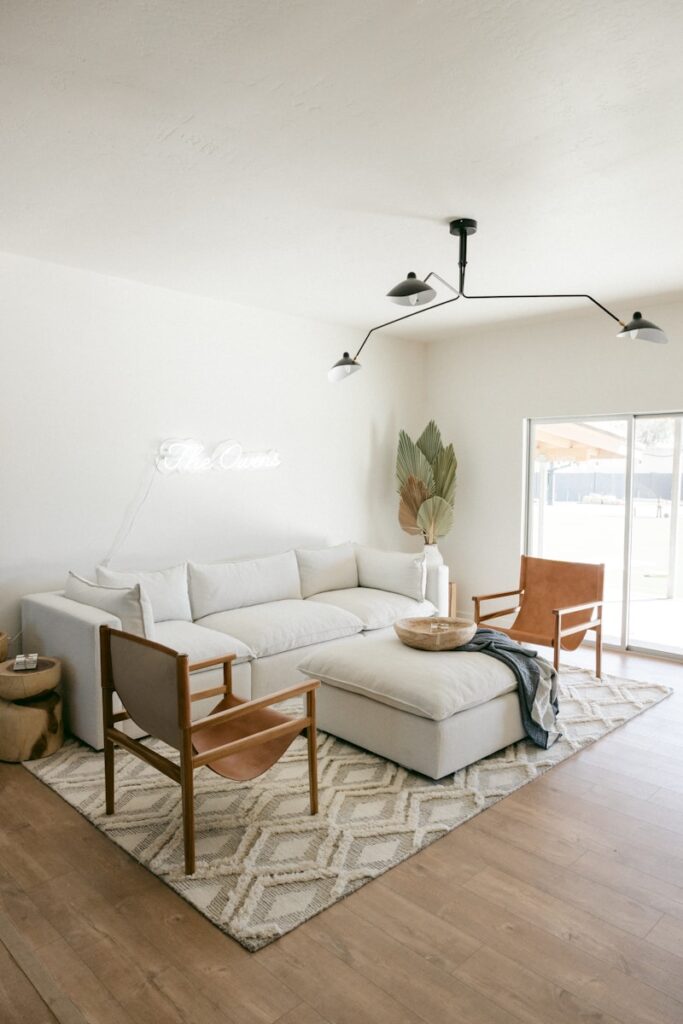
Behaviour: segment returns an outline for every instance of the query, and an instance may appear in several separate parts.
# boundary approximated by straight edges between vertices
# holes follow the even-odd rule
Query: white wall
[[[10,255],[0,255],[0,348],[3,389],[0,404],[0,630],[18,629],[18,599],[23,593],[60,587],[68,567],[88,573],[107,553],[128,511],[149,482],[154,451],[163,437],[194,436],[209,444],[233,436],[250,449],[279,448],[283,462],[275,471],[156,478],[147,502],[112,566],[159,566],[186,558],[210,560],[282,550],[295,544],[357,540],[410,550],[418,545],[397,526],[394,475],[395,442],[400,426],[416,434],[432,416],[455,446],[459,461],[454,531],[440,543],[459,588],[459,610],[470,612],[470,595],[516,583],[523,522],[523,430],[526,417],[683,410],[683,302],[649,304],[646,311],[670,333],[668,347],[616,340],[611,322],[593,310],[492,327],[426,346],[376,334],[366,350],[363,371],[337,387],[327,383],[326,372],[344,348],[354,350],[360,339],[346,329],[200,298]]]
[[[336,386],[327,382],[326,371],[345,348],[355,351],[360,338],[347,329],[195,297],[11,255],[0,255],[0,348],[3,389],[0,404],[2,510],[0,528],[0,630],[17,630],[19,595],[62,586],[67,568],[89,573],[106,554],[126,514],[149,481],[154,450],[165,437],[195,437],[211,444],[233,436],[249,449],[279,448],[283,464],[275,470],[157,478],[139,518],[111,566],[162,566],[182,559],[213,560],[279,551],[298,544],[356,539],[388,547],[412,546],[397,524],[394,479],[395,442],[399,428],[422,429],[425,350],[413,343],[375,335],[365,357],[363,372]]]
[[[656,302],[641,308],[668,332],[670,343],[664,346],[615,338],[618,326],[596,310],[577,315],[565,314],[514,324],[504,323],[429,346],[427,377],[427,416],[437,419],[446,440],[453,440],[459,461],[454,530],[440,545],[458,587],[458,609],[471,615],[471,594],[507,589],[517,584],[523,530],[524,478],[524,424],[526,418],[683,410],[683,298],[678,302]]]

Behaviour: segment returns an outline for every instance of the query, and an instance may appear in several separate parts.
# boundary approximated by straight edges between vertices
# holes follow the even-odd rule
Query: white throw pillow
[[[187,578],[187,565],[183,564],[166,569],[154,571],[142,571],[132,570],[116,571],[100,565],[96,568],[97,581],[100,585],[119,588],[132,587],[139,584],[150,601],[155,621],[179,620],[192,621]]]
[[[304,599],[319,593],[358,587],[358,572],[355,552],[352,543],[345,543],[336,546],[319,549],[297,549],[296,554],[301,582],[301,592]]]
[[[424,553],[419,554],[390,552],[357,545],[356,554],[360,587],[367,587],[404,595],[418,601],[424,600],[426,581],[426,565]]]
[[[65,597],[82,604],[88,605],[111,613],[121,620],[121,627],[124,631],[150,639],[154,638],[154,622],[151,604],[139,584],[129,588],[117,588],[101,586],[69,571],[65,588]]]
[[[196,620],[217,612],[288,599],[301,599],[300,581],[296,557],[293,550],[282,554],[251,560],[203,565],[189,563],[188,572],[192,617]]]

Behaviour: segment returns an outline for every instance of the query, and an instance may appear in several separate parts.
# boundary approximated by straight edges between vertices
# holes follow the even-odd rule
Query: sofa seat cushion
[[[396,637],[366,637],[362,644],[330,644],[302,659],[298,667],[307,676],[321,679],[325,684],[356,693],[373,700],[421,717],[439,721],[515,690],[517,685],[512,670],[494,658],[478,652],[426,652],[407,647]]]
[[[209,629],[237,637],[251,649],[256,657],[263,657],[326,641],[340,639],[361,632],[363,628],[361,620],[350,612],[340,608],[298,599],[278,601],[215,613],[203,617],[198,624]]]
[[[436,614],[436,609],[430,601],[417,601],[403,595],[366,587],[354,587],[317,594],[306,600],[337,606],[352,613],[360,619],[365,630],[381,629],[392,625],[401,618],[410,617],[426,617]]]
[[[236,654],[235,665],[253,659],[252,650],[241,640],[224,632],[219,632],[185,620],[169,620],[156,623],[155,630],[156,641],[190,657],[190,665],[232,653]]]

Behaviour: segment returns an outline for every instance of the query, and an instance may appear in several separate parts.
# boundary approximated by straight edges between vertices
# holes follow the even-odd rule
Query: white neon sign
[[[160,446],[155,462],[156,468],[163,474],[180,473],[200,473],[212,470],[249,470],[273,468],[281,464],[280,453],[273,449],[260,452],[245,452],[240,443],[233,439],[220,442],[210,453],[202,442],[191,439],[166,439]]]

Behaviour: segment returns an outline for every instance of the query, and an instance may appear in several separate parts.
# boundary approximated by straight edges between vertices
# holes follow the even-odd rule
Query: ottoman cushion
[[[355,693],[402,711],[437,722],[516,690],[517,683],[513,673],[506,665],[484,654],[469,652],[425,652],[406,647],[394,636],[384,636],[364,639],[362,644],[330,644],[302,659],[298,667],[305,675],[321,679],[325,684]]]

